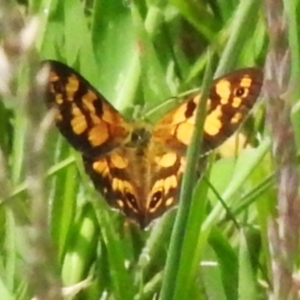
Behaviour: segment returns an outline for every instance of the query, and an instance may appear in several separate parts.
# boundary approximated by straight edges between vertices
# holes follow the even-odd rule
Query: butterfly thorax
[[[149,144],[151,137],[151,130],[149,125],[141,124],[140,126],[137,122],[137,124],[132,126],[133,129],[129,135],[129,141],[127,142],[127,146],[130,147],[143,149],[147,147]]]

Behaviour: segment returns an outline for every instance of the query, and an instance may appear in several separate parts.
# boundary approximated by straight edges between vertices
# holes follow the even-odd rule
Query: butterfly
[[[48,107],[55,110],[55,122],[60,132],[73,147],[81,153],[85,170],[90,177],[95,187],[112,207],[119,209],[128,217],[139,223],[141,227],[145,227],[154,219],[160,216],[171,207],[176,204],[182,175],[185,169],[186,161],[186,151],[191,141],[195,123],[196,110],[201,97],[200,93],[194,93],[185,97],[180,105],[172,109],[154,124],[148,124],[144,122],[126,120],[91,84],[76,71],[62,63],[51,60],[42,63],[50,69],[46,85],[45,98]],[[262,87],[263,75],[261,70],[257,68],[246,68],[232,72],[213,81],[207,101],[207,111],[204,123],[202,144],[205,152],[219,146],[236,131],[255,103]]]

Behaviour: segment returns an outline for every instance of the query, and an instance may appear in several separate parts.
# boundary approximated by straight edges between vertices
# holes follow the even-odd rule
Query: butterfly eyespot
[[[132,207],[136,210],[138,210],[138,208],[137,201],[135,197],[132,193],[128,192],[125,195],[127,201],[130,205]]]
[[[151,209],[155,209],[160,201],[161,201],[162,197],[162,191],[159,191],[155,192],[152,196],[149,207]]]
[[[237,97],[243,96],[245,92],[245,88],[242,87],[238,88],[235,92],[235,96],[239,96]]]

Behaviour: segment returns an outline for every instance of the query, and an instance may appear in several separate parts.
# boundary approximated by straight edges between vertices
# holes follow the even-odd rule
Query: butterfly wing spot
[[[75,93],[76,93],[79,87],[79,82],[77,78],[74,74],[72,74],[68,77],[68,81],[65,87],[66,95],[66,99],[70,101],[73,101]]]
[[[112,178],[112,189],[115,191],[119,190],[123,190],[124,188],[124,182],[118,178]]]
[[[82,112],[81,111],[78,107],[78,106],[73,103],[72,106],[71,110],[73,117],[82,116]]]
[[[62,98],[62,94],[58,93],[60,94],[56,94],[55,98],[55,102],[59,105],[61,105],[64,101],[63,96]]]
[[[82,134],[87,128],[87,123],[86,118],[82,113],[80,109],[73,103],[72,105],[71,112],[71,113],[73,117],[71,120],[71,125],[73,132],[77,135]]]
[[[228,103],[232,91],[231,87],[231,83],[228,80],[224,79],[222,79],[217,83],[215,87],[216,91],[217,94],[219,95],[221,104],[224,105]]]
[[[172,206],[173,205],[175,200],[174,197],[171,197],[165,200],[165,206],[168,207]]]
[[[113,125],[118,124],[122,124],[122,126],[124,122],[120,114],[116,113],[116,112],[109,109],[109,105],[108,105],[105,103],[103,103],[103,112],[101,118],[106,122]]]
[[[124,208],[124,204],[123,200],[119,199],[117,199],[116,202],[120,209],[123,209]]]
[[[209,135],[212,136],[217,135],[222,127],[222,123],[220,119],[222,115],[222,106],[220,105],[218,105],[214,110],[210,112],[205,119],[204,126],[204,132]]]
[[[97,100],[97,96],[93,91],[89,90],[82,96],[83,107],[87,109],[90,113],[95,114],[96,112],[95,106],[93,102]]]
[[[77,135],[79,135],[83,133],[87,128],[87,124],[86,119],[83,115],[81,115],[74,117],[71,121],[71,125],[73,132]]]
[[[111,157],[110,158],[111,161],[114,166],[119,169],[124,169],[128,167],[128,159],[125,157],[123,157],[116,153],[112,153]]]
[[[242,98],[240,97],[234,97],[231,105],[232,105],[233,108],[237,108],[241,106],[242,102]],[[244,91],[239,91],[244,94],[245,93],[244,90],[246,89],[242,88],[239,88],[241,89],[237,89],[235,94],[238,96],[239,96],[238,93],[239,93],[238,90],[242,90]]]
[[[110,175],[110,170],[108,165],[106,161],[107,160],[98,160],[94,162],[93,161],[92,167],[95,172],[102,175],[106,177],[109,177]]]
[[[189,104],[185,103],[181,109],[176,109],[178,110],[174,111],[174,113],[173,115],[170,123],[176,125],[174,124],[178,124],[186,121],[185,111],[187,110],[187,105]],[[167,120],[166,124],[168,122]]]
[[[249,88],[250,88],[253,82],[253,80],[248,76],[250,75],[244,75],[242,79],[241,78],[240,86],[248,89]]]
[[[91,145],[95,147],[98,146],[100,146],[106,142],[109,138],[109,133],[107,124],[100,119],[99,120],[98,124],[91,128],[88,133],[88,139]]]
[[[243,114],[239,112],[236,112],[232,118],[231,118],[230,122],[231,124],[235,124],[239,123],[242,119],[243,118]]]
[[[168,191],[177,187],[178,183],[177,179],[175,175],[174,175],[167,177],[164,182],[164,188],[167,192]]]
[[[191,141],[194,128],[194,124],[191,124],[187,122],[182,122],[184,123],[179,124],[176,129],[175,131],[175,135],[178,140],[182,143],[186,145],[189,145]]]
[[[173,166],[175,163],[177,159],[177,155],[173,152],[169,152],[171,153],[167,153],[161,156],[156,156],[155,159],[156,164],[163,168],[167,168]]]

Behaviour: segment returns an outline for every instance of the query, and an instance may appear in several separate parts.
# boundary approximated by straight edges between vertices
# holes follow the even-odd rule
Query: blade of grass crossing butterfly
[[[190,210],[194,184],[196,176],[196,167],[202,138],[204,121],[206,113],[206,100],[208,96],[209,87],[211,82],[211,67],[210,60],[209,58],[203,81],[202,89],[203,93],[200,100],[200,104],[197,110],[196,117],[196,124],[193,136],[192,143],[189,147],[187,153],[187,162],[186,171],[183,177],[182,181],[179,204],[178,211],[173,230],[170,243],[165,272],[163,280],[161,293],[159,299],[162,300],[178,299],[179,294],[174,294],[177,288],[176,284],[178,273],[180,269],[180,262],[184,240],[186,226]],[[181,282],[180,285],[186,288],[189,284],[186,282]],[[187,288],[185,292],[189,292]]]

